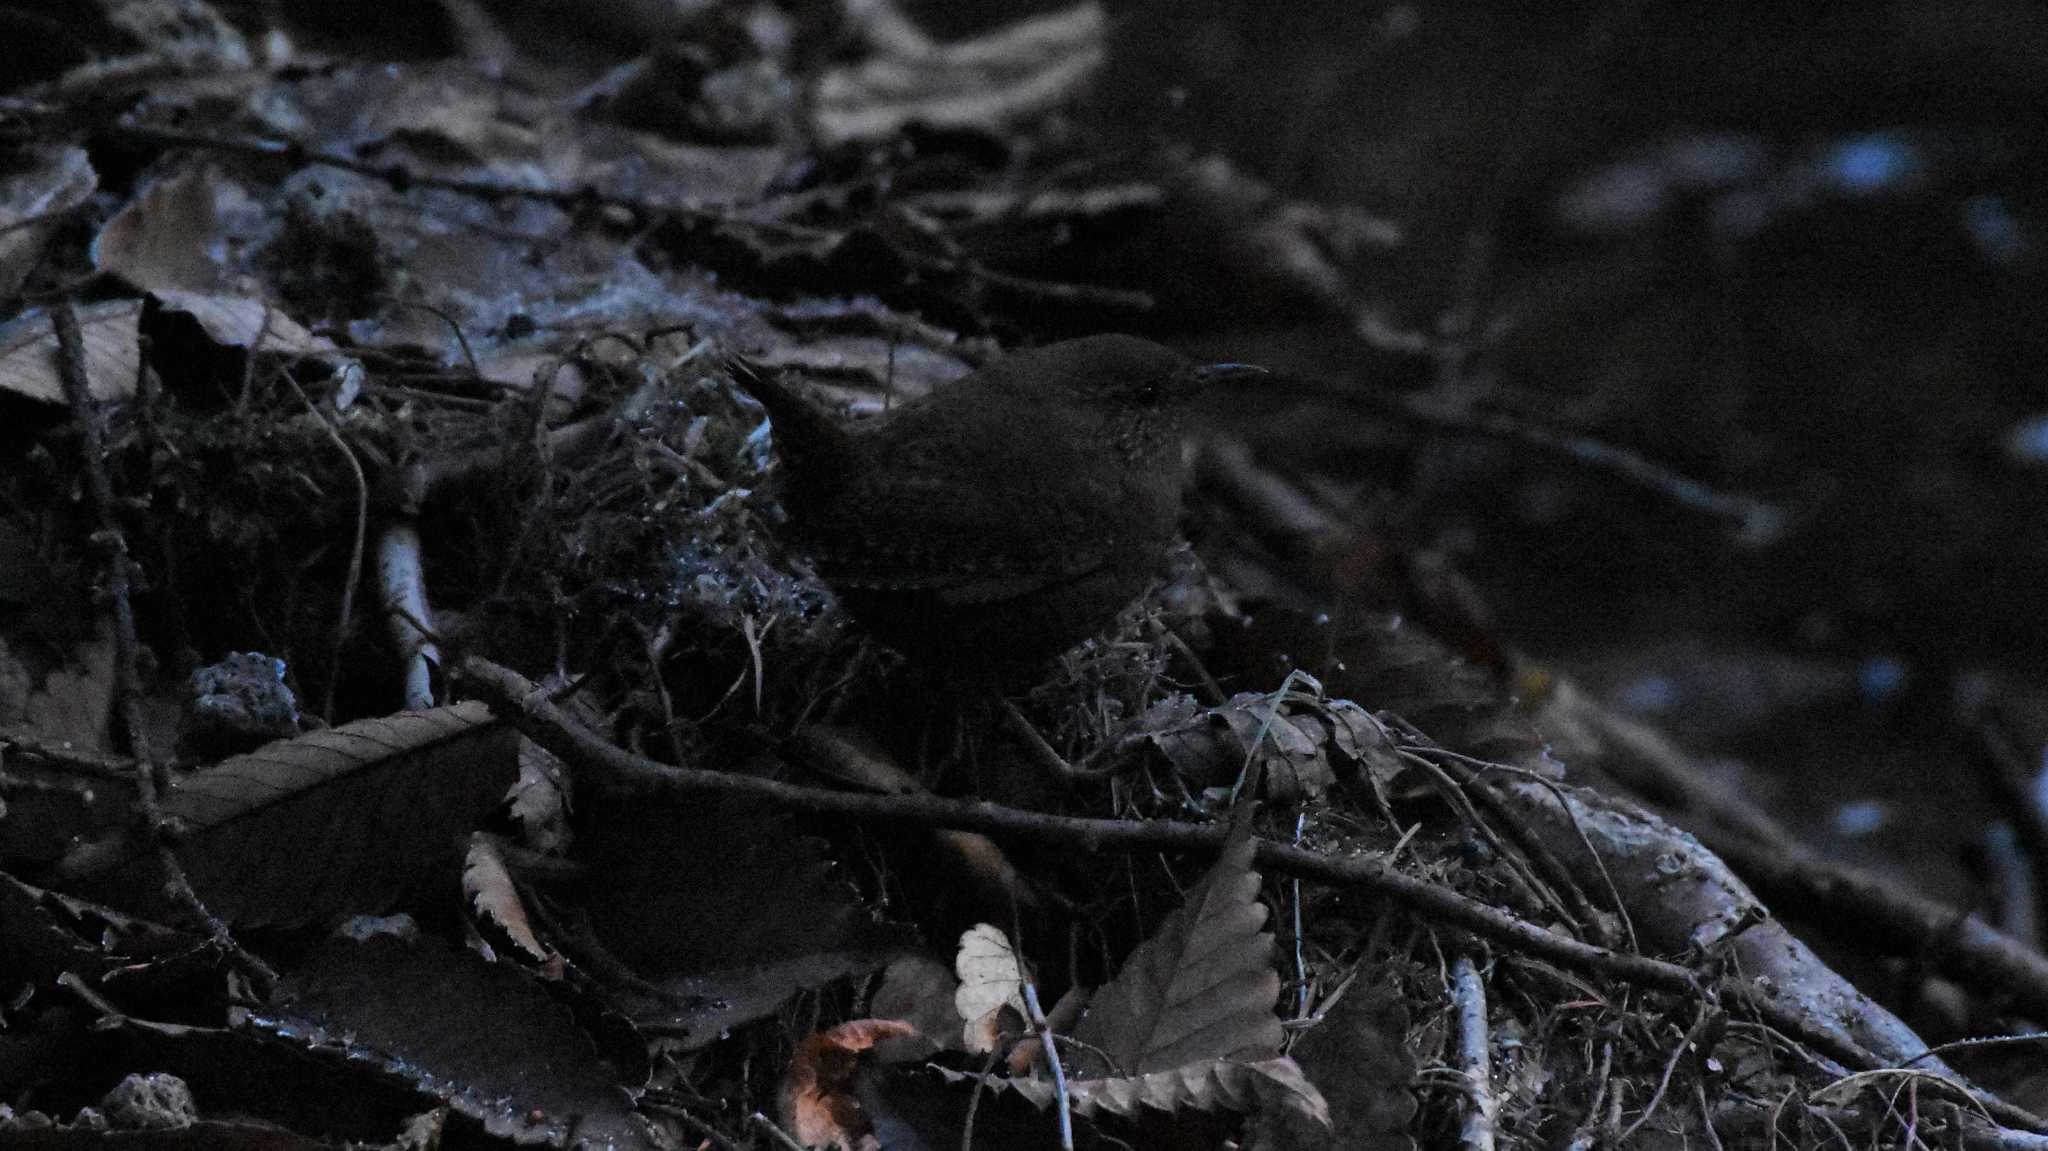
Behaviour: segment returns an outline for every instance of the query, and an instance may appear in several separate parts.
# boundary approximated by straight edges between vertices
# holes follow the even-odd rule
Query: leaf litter
[[[362,47],[296,57],[288,28],[252,40],[204,3],[123,5],[94,56],[0,111],[0,125],[43,144],[4,199],[43,219],[0,235],[0,270],[38,294],[88,273],[105,277],[77,307],[91,411],[68,410],[56,324],[22,295],[0,329],[0,400],[18,417],[0,487],[6,526],[50,572],[90,551],[96,530],[70,498],[80,473],[105,468],[125,499],[120,525],[146,576],[130,604],[154,664],[128,701],[157,724],[96,749],[72,745],[35,709],[0,711],[0,975],[10,981],[0,1132],[52,1144],[97,1130],[107,1074],[69,1071],[87,1051],[192,1084],[201,1124],[251,1123],[275,1139],[403,1143],[409,1115],[483,1145],[920,1147],[1061,1145],[1114,1146],[1398,1147],[1441,1141],[1462,1115],[1445,954],[1488,953],[1506,1131],[1593,1130],[1608,1090],[1638,1106],[1676,1076],[1693,1089],[1663,1105],[1674,1132],[1700,1132],[1724,1108],[1807,1091],[1794,1123],[1869,1125],[1873,1079],[1816,1075],[1876,1006],[1815,991],[1803,1062],[1722,982],[1749,920],[1696,934],[1693,973],[1583,941],[1613,939],[1602,860],[1640,865],[1670,829],[1632,808],[1516,819],[1482,791],[1510,777],[1535,806],[1560,770],[1474,618],[1337,617],[1245,602],[1304,578],[1336,602],[1373,601],[1367,543],[1306,513],[1177,556],[1175,576],[1020,697],[1023,733],[935,703],[911,666],[863,637],[782,537],[772,428],[718,367],[725,349],[801,374],[844,417],[865,419],[955,379],[1019,339],[1173,319],[1175,274],[1102,283],[1043,236],[1139,223],[1191,238],[1176,254],[1334,311],[1347,306],[1331,256],[1399,240],[1351,216],[1282,202],[1217,162],[1168,153],[1098,174],[1059,118],[1104,64],[1106,15],[1093,3],[1049,13],[966,43],[939,44],[886,4],[849,6],[833,59],[805,59],[796,17],[766,5],[683,19],[663,48],[602,79],[547,70],[514,87],[471,58],[387,63]],[[126,761],[176,723],[179,675],[231,652],[265,653],[305,707],[294,735],[237,756]],[[615,753],[782,787],[786,802],[636,792],[535,731],[530,709],[452,701],[449,671],[469,657],[521,668]],[[914,833],[913,803],[962,796],[1055,819],[1036,836]],[[423,594],[405,597],[346,543],[401,526],[420,539]],[[1443,895],[1432,911],[1368,885],[1330,883],[1285,850],[1383,867]],[[399,711],[391,636],[425,631],[430,709]],[[1198,515],[1220,523],[1246,512],[1234,456],[1204,472]],[[1162,829],[1153,849],[1101,851],[1094,819]],[[828,785],[881,800],[871,821],[804,805]],[[886,768],[854,775],[815,752],[845,732]],[[79,845],[53,854],[3,826],[28,811]],[[157,828],[124,817],[143,780],[162,791]],[[103,423],[106,458],[80,460],[68,426]],[[111,94],[133,102],[88,138],[57,111],[100,117]],[[1924,1089],[1961,1091],[1938,1065]]]

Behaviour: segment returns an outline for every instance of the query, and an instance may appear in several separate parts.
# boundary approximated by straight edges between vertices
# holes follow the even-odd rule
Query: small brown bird
[[[1184,474],[1181,449],[1186,401],[1207,384],[1263,371],[1239,364],[1198,365],[1171,349],[1134,337],[1106,334],[1015,353],[869,423],[843,424],[778,380],[735,357],[727,362],[734,379],[765,406],[787,478],[783,498],[794,534],[852,615],[888,643],[916,659],[953,668],[1013,666],[1041,662],[1102,628],[1154,578],[1176,532]]]

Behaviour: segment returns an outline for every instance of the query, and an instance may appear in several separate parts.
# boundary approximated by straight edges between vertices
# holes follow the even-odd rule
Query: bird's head
[[[1155,409],[1180,405],[1213,385],[1265,373],[1262,368],[1236,363],[1202,364],[1166,346],[1133,336],[1112,334],[1069,340],[1013,354],[999,365],[1027,386],[1058,387],[1086,401],[1119,409]]]

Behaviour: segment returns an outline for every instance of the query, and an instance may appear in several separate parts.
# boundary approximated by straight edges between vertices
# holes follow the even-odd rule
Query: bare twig
[[[1518,444],[1615,477],[1666,498],[1678,506],[1736,524],[1736,540],[1746,547],[1764,547],[1782,537],[1791,518],[1783,508],[1750,495],[1721,491],[1618,445],[1501,414],[1452,411],[1401,395],[1360,393],[1359,401],[1405,422],[1447,432],[1459,432]]]
[[[356,455],[330,420],[318,408],[290,371],[285,370],[283,377],[349,464],[356,490],[356,517],[348,567],[341,591],[336,635],[331,649],[321,718],[332,725],[335,721],[334,701],[340,672],[341,654],[352,627],[353,600],[361,575],[366,542],[369,490],[365,473]]]
[[[1965,1038],[1951,1041],[1932,1047],[1928,1051],[1903,1065],[1909,1067],[1923,1059],[1936,1058],[1945,1053],[1958,1050],[1979,1050],[2012,1047],[2036,1047],[2048,1052],[2048,1031],[2024,1034]]]
[[[1492,1151],[1495,1146],[1496,1120],[1499,1103],[1492,1087],[1490,1037],[1486,989],[1477,967],[1469,954],[1459,954],[1451,962],[1452,995],[1456,1005],[1459,1037],[1458,1067],[1468,1099],[1460,1130],[1460,1145],[1470,1151]]]
[[[2048,1014],[2048,959],[1972,915],[1920,896],[1876,875],[1802,851],[1786,853],[1775,846],[1731,837],[1708,839],[1709,846],[1785,912],[1818,912],[1840,932],[1898,953],[1925,954],[1943,974],[1982,994],[2008,997],[2030,1015]]]
[[[428,606],[420,557],[420,538],[411,520],[397,520],[387,526],[381,534],[378,544],[379,589],[389,620],[392,637],[403,661],[405,706],[413,711],[434,707],[432,674],[443,658],[433,637],[431,610]]]
[[[1667,1092],[1675,1071],[1684,1055],[1704,1032],[1713,1015],[1712,1004],[1702,1002],[1698,1007],[1694,1020],[1677,1044],[1665,1063],[1657,1086],[1641,1115],[1619,1134],[1616,1140],[1617,1145],[1627,1145],[1631,1137],[1654,1115]]]
[[[1439,747],[1423,733],[1404,723],[1402,729],[1413,741],[1402,753],[1443,760],[1445,769],[1453,773],[1476,806],[1483,807],[1507,829],[1508,836],[1526,853],[1538,874],[1567,901],[1577,921],[1587,926],[1596,941],[1612,947],[1617,942],[1561,859],[1550,848],[1485,781],[1487,772],[1500,772],[1530,781],[1557,794],[1557,784],[1540,773],[1511,765],[1490,762]],[[1579,839],[1604,880],[1616,911],[1633,947],[1635,942],[1628,911],[1606,870],[1605,864],[1574,817],[1573,823]],[[1572,814],[1559,795],[1560,807]]]
[[[964,829],[1057,843],[1082,851],[1183,851],[1212,857],[1224,848],[1227,827],[1166,820],[1142,821],[1061,816],[1020,810],[984,801],[956,800],[923,794],[869,795],[799,786],[755,776],[665,765],[625,751],[585,731],[523,676],[474,655],[461,662],[460,673],[469,686],[536,741],[578,769],[590,783],[620,790],[670,794],[742,796],[792,810],[884,825]],[[1460,928],[1518,952],[1542,957],[1563,966],[1693,998],[1710,993],[1726,1004],[1741,1004],[1746,1011],[1845,1067],[1871,1069],[1885,1064],[1853,1038],[1739,980],[1725,979],[1706,988],[1699,972],[1683,965],[1620,952],[1569,939],[1462,894],[1396,871],[1384,855],[1362,854],[1339,857],[1263,840],[1254,842],[1261,869],[1377,894],[1438,922]],[[2009,1126],[2048,1132],[2048,1121],[1978,1092],[1970,1096]]]
[[[158,792],[159,764],[153,756],[141,707],[140,647],[131,597],[132,560],[116,512],[117,502],[106,463],[106,447],[98,409],[90,394],[82,332],[71,301],[60,300],[52,308],[53,325],[59,344],[59,375],[76,423],[88,496],[100,525],[98,535],[108,552],[107,592],[112,603],[115,647],[115,698],[135,761],[134,780],[146,836],[165,874],[165,888],[175,903],[202,925],[214,942],[258,977],[267,988],[277,982],[274,970],[236,944],[226,924],[212,913],[193,889],[185,869],[170,845]]]
[[[1227,702],[1229,696],[1210,672],[1204,662],[1183,637],[1166,625],[1154,615],[1149,615],[1146,620],[1148,627],[1156,639],[1162,640],[1177,655],[1192,668],[1198,678],[1198,683],[1204,703],[1212,707],[1220,706]]]
[[[0,728],[0,752],[8,752],[46,762],[62,773],[130,783],[134,782],[135,762],[133,758],[113,755],[73,745],[70,740],[50,740],[24,728]]]
[[[1065,1075],[1051,1026],[1040,1006],[1035,985],[1027,981],[1021,987],[1031,1024],[1038,1032],[1049,1070],[1053,1079],[1060,1135],[1060,1145],[1063,1151],[1072,1151],[1074,1146],[1071,1107]]]
[[[2037,952],[2043,949],[2038,909],[2040,897],[2035,858],[2019,843],[2019,836],[2013,824],[2004,820],[1995,820],[1983,832],[1983,851],[1996,913],[1996,927]]]
[[[1111,773],[1110,769],[1090,767],[1086,768],[1073,766],[1053,748],[1030,721],[1012,701],[1005,699],[1001,701],[1001,718],[1022,743],[1028,757],[1042,768],[1054,779],[1069,782],[1104,779]]]
[[[764,1133],[778,1146],[787,1151],[808,1151],[764,1113],[756,1111],[749,1118],[749,1122]]]
[[[648,1109],[673,1118],[682,1123],[721,1151],[740,1151],[739,1145],[714,1126],[692,1114],[686,1107],[659,1099],[643,1098],[641,1105]]]

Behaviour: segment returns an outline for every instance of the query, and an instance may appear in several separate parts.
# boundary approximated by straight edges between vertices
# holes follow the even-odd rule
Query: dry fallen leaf
[[[525,958],[539,964],[551,964],[551,969],[542,972],[556,978],[560,975],[561,959],[536,936],[510,871],[498,849],[496,840],[485,832],[472,833],[462,877],[463,892],[474,912],[514,945]]]
[[[1020,988],[1028,977],[1008,938],[998,927],[981,923],[963,934],[954,968],[960,982],[954,998],[955,1008],[963,1022],[962,1039],[968,1051],[985,1054],[995,1048],[1002,1027],[1002,1012],[1007,1006],[1021,1019],[1027,1015]]]
[[[381,910],[501,801],[517,772],[513,730],[495,721],[486,706],[475,702],[360,721],[267,745],[174,782],[161,799],[164,813],[183,827],[179,853],[194,887],[213,911],[238,926],[294,925],[329,916]],[[86,845],[65,858],[64,873],[89,881],[111,900],[148,898],[158,894],[156,855],[131,840]]]
[[[43,739],[97,751],[112,751],[109,736],[115,689],[115,654],[110,625],[102,622],[94,639],[76,647],[64,665],[51,670],[38,688],[24,698],[19,721],[22,727]],[[0,642],[0,654],[7,649]]]
[[[147,185],[107,221],[92,243],[91,254],[95,267],[144,291],[180,290],[206,292],[223,290],[230,284],[221,246],[220,203],[235,192],[208,167],[192,167]]]
[[[1274,936],[1263,928],[1268,910],[1258,901],[1259,875],[1250,867],[1255,849],[1247,832],[1238,834],[1189,898],[1129,958],[1115,980],[1098,991],[1073,1037],[1109,1059],[1107,1067],[1097,1055],[1076,1061],[1077,1074],[1132,1077],[1211,1059],[1262,1061],[1278,1057],[1283,1036],[1274,1008],[1280,980],[1273,966]]]
[[[962,1033],[962,1021],[957,1011],[955,995],[959,985],[954,972],[945,964],[923,955],[906,955],[893,960],[883,972],[880,983],[869,1000],[868,1013],[874,1016],[904,1020],[912,1024],[935,1047],[953,1047]]]
[[[15,295],[42,255],[43,247],[69,210],[85,200],[97,187],[97,176],[84,149],[69,146],[31,151],[41,162],[25,165],[21,171],[0,178],[0,300]]]
[[[521,828],[525,846],[537,851],[551,853],[566,850],[571,840],[569,801],[564,781],[567,773],[559,758],[523,735],[520,741],[519,760],[520,774],[511,794],[510,816]]]
[[[802,1145],[818,1148],[838,1147],[860,1149],[876,1146],[868,1119],[852,1084],[859,1054],[883,1040],[915,1035],[914,1026],[898,1020],[865,1019],[851,1021],[806,1037],[798,1047],[787,1072],[781,1094],[783,1123]]]
[[[151,293],[165,312],[189,314],[214,342],[224,346],[291,355],[317,355],[336,351],[332,341],[312,334],[276,307],[251,297],[162,289]]]
[[[1092,2],[1019,22],[972,40],[941,44],[928,38],[889,4],[874,0],[862,5],[875,51],[858,63],[829,70],[818,79],[813,120],[820,138],[827,143],[888,137],[913,121],[949,128],[975,128],[992,132],[1048,111],[1069,100],[1106,60],[1107,19],[1100,5]]]
[[[491,1135],[512,1145],[630,1149],[659,1147],[628,1095],[644,1083],[647,1069],[640,1045],[599,1044],[550,985],[515,965],[487,962],[474,953],[427,937],[408,939],[377,933],[360,941],[332,937],[291,974],[272,1009],[248,1018],[246,1027],[291,1047],[342,1053],[355,1065],[371,1067],[479,1123]]]
[[[110,300],[78,308],[88,388],[94,399],[104,401],[125,398],[134,393],[141,361],[137,330],[143,302],[137,300]],[[47,403],[65,403],[59,368],[59,350],[52,320],[44,310],[29,310],[0,329],[0,390]]]
[[[1327,1130],[1331,1124],[1326,1102],[1292,1059],[1282,1056],[1253,1062],[1216,1059],[1195,1061],[1167,1070],[1137,1076],[1069,1081],[1069,1096],[1077,1115],[1111,1114],[1141,1121],[1146,1109],[1170,1114],[1186,1110],[1254,1113],[1271,1107],[1292,1112]],[[984,1080],[985,1086],[1007,1085],[1041,1108],[1054,1103],[1056,1087],[1049,1079],[1013,1078],[1005,1080]]]

